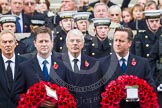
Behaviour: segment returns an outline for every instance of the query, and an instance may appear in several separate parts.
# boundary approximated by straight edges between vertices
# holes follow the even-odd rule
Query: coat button
[[[149,47],[149,44],[146,44],[146,47]]]
[[[96,53],[92,53],[93,57],[95,54]]]

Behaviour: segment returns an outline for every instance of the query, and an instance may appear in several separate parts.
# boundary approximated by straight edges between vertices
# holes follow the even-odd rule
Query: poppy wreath
[[[149,85],[145,80],[141,79],[136,76],[130,75],[121,75],[123,76],[119,76],[116,80],[113,80],[106,86],[105,90],[106,91],[101,94],[102,99],[100,105],[101,103],[101,108],[120,108],[120,104],[121,100],[126,98],[126,90],[125,86],[130,86],[137,85],[139,86],[138,89],[139,103],[141,108],[159,108],[159,105],[157,99],[157,95],[155,91],[154,92],[154,88]]]
[[[58,108],[76,108],[76,103],[74,97],[69,93],[68,89],[64,87],[60,87],[56,84],[52,84],[49,82],[39,81],[41,82],[36,83],[28,89],[27,93],[25,94],[21,94],[20,96],[20,100],[19,100],[17,108],[37,108],[44,100],[48,100],[52,102],[57,103]],[[46,85],[51,88],[51,89],[56,90],[56,95],[57,93],[58,100],[57,100],[54,98],[50,97],[45,94],[47,94],[46,92],[45,85]]]

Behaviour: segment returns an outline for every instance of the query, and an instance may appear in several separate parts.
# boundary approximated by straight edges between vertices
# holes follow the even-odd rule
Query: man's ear
[[[62,28],[62,25],[61,21],[59,21],[59,24]]]
[[[74,28],[77,28],[77,22],[74,22]]]
[[[93,30],[94,32],[96,35],[96,28],[95,26]]]
[[[18,42],[16,40],[15,45],[18,46]]]

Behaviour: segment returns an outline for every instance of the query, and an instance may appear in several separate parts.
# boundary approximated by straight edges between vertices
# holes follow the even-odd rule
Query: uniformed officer
[[[14,34],[16,31],[16,20],[17,16],[13,15],[1,15],[0,18],[0,24],[1,28],[0,26],[2,32],[2,30],[9,30],[13,32]],[[17,45],[15,49],[15,53],[18,54],[22,54],[26,53],[25,45],[23,44],[19,41],[17,41]],[[21,47],[20,45],[21,43]]]
[[[77,12],[75,11],[62,11],[64,12],[59,12],[58,14],[60,18],[59,17],[60,22],[59,20],[59,25],[60,26],[56,27],[56,31],[53,33],[55,33],[54,36],[54,44],[55,42],[54,46],[54,50],[57,52],[61,52],[60,53],[67,51],[66,45],[65,44],[66,36],[68,32],[69,31],[74,28],[73,14]]]
[[[146,23],[148,27],[149,28],[145,30],[147,31],[143,31],[138,33],[137,34],[134,39],[131,50],[131,52],[139,56],[145,57],[148,58],[149,56],[150,51],[157,38],[161,35],[162,35],[161,30],[162,28],[160,26],[160,11],[158,10],[153,10],[149,11],[146,11],[144,12],[145,14]]]
[[[21,40],[21,42],[25,44],[26,48],[26,53],[31,53],[35,51],[36,49],[33,42],[34,40],[34,36],[35,38],[34,32],[37,27],[44,26],[45,25],[45,21],[43,16],[41,15],[33,15],[35,16],[31,16],[30,23],[31,32],[30,36]]]
[[[154,78],[158,93],[158,99],[160,107],[161,108],[162,108],[162,100],[161,102],[162,98],[162,35],[158,38],[160,39],[157,39],[153,47],[150,52],[150,54],[149,61],[153,71],[153,78]]]
[[[77,12],[77,13],[73,15],[74,23],[74,27],[82,32],[84,36],[85,41],[84,42],[84,48],[82,49],[85,53],[86,51],[86,47],[90,47],[91,43],[93,37],[88,33],[89,21],[89,16],[92,14],[89,12]]]
[[[99,58],[103,57],[107,55],[110,55],[111,53],[111,46],[112,44],[108,38],[108,33],[110,29],[109,30],[110,23],[111,25],[111,20],[108,18],[94,18],[93,21],[94,25],[95,37],[93,37],[91,45],[88,49],[87,47],[87,53],[85,53],[92,57]]]

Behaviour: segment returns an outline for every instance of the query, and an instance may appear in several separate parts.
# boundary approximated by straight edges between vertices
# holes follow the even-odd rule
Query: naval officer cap
[[[159,10],[151,10],[147,11],[144,11],[145,18],[148,19],[160,18],[161,14],[161,11]]]
[[[93,18],[92,20],[94,24],[95,28],[97,26],[105,25],[106,26],[110,26],[111,22],[112,21],[108,18]]]
[[[59,12],[58,14],[60,18],[60,20],[68,18],[73,18],[73,16],[76,12],[77,14],[77,11],[61,11],[63,12]]]
[[[31,25],[36,26],[41,26],[45,25],[45,16],[41,14],[37,14],[39,15],[35,15],[31,16],[31,17],[30,21]]]
[[[7,23],[16,23],[16,17],[18,16],[12,15],[1,15],[0,18],[0,24]]]
[[[73,18],[75,22],[79,20],[89,20],[89,16],[92,14],[89,12],[77,12],[77,13],[73,15]]]

